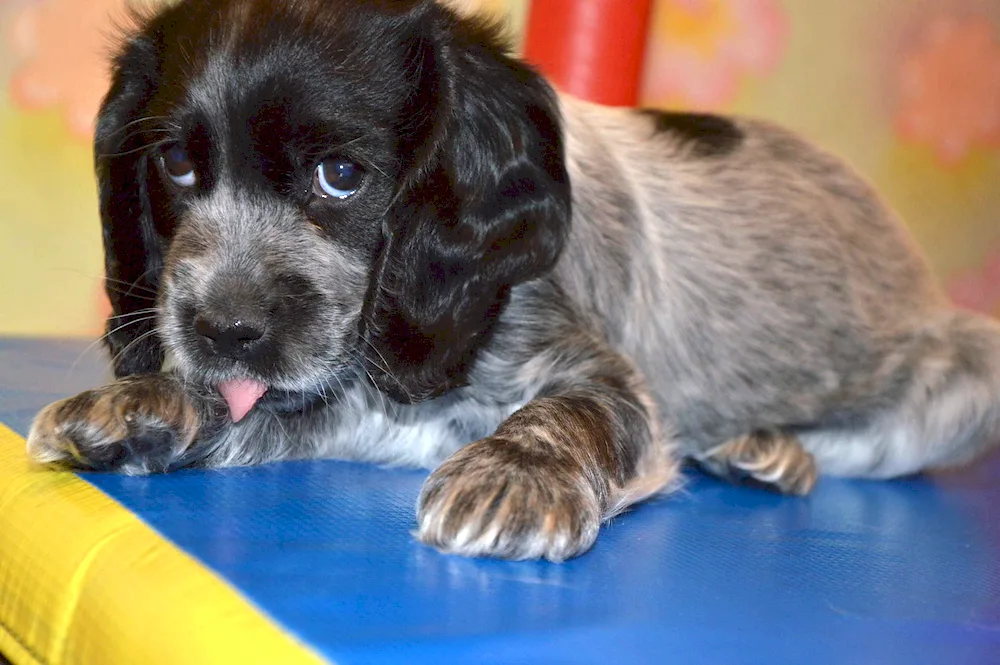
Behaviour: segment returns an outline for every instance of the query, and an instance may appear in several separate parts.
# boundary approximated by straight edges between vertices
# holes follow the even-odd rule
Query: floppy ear
[[[164,357],[150,310],[154,306],[163,260],[163,241],[154,219],[155,212],[150,201],[150,187],[159,185],[145,147],[152,138],[148,131],[151,127],[146,109],[153,90],[156,61],[150,42],[140,36],[129,42],[114,63],[111,85],[99,111],[94,147],[105,255],[106,278],[105,287],[112,306],[112,313],[107,322],[107,334],[104,338],[112,357],[116,376],[159,371]]]
[[[381,389],[402,402],[417,402],[466,383],[466,374],[508,300],[513,286],[544,274],[555,264],[568,234],[570,219],[570,190],[565,165],[556,97],[545,81],[524,64],[509,57],[493,29],[456,16],[429,2],[419,20],[422,24],[408,44],[413,93],[399,120],[400,154],[409,161],[399,196],[392,210],[366,308],[363,334],[378,353],[368,368]]]

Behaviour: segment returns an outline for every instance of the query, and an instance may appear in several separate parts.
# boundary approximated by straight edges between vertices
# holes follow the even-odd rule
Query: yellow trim
[[[173,546],[126,509],[72,473],[43,470],[32,467],[25,456],[24,440],[0,423],[0,650],[17,665],[98,664],[102,665],[249,664],[311,665],[325,662],[272,623],[216,575]]]

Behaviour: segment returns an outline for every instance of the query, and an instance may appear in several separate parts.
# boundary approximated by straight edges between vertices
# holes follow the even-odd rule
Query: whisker
[[[145,316],[144,318],[134,319],[116,327],[100,336],[92,342],[80,353],[69,367],[65,376],[65,380],[68,380],[75,370],[81,360],[97,345],[114,333],[133,325],[156,319],[156,316]],[[157,309],[151,311],[158,313]],[[115,358],[111,358],[113,363]]]
[[[150,274],[156,271],[156,267],[150,267],[137,277],[124,295],[127,296],[132,295],[132,290],[136,288],[148,291],[155,296],[158,296],[158,292],[152,288],[139,285],[139,281],[142,280]]]
[[[366,163],[383,176],[386,180],[391,180],[390,176],[382,169],[377,165],[371,162]]]
[[[151,315],[148,315],[137,319],[133,319],[122,324],[107,332],[96,341],[100,341],[109,336],[127,327],[148,321],[155,321],[158,310]]]
[[[337,145],[330,149],[331,152],[335,152],[340,150],[346,147],[356,143],[369,137],[374,135],[371,133],[365,133],[367,134],[362,134],[354,138]]]
[[[145,308],[131,312],[127,312],[119,314],[113,314],[113,318],[120,319],[146,314],[159,314],[159,307],[151,307],[149,308]]]
[[[286,444],[291,442],[292,440],[287,431],[279,415],[273,410],[269,409],[266,410],[276,423],[281,431],[284,437]]]
[[[152,335],[154,335],[158,332],[156,328],[154,328],[139,336],[128,344],[118,353],[111,358],[111,362],[112,366],[134,345]]]
[[[117,134],[123,133],[137,125],[144,122],[161,121],[168,121],[171,119],[167,116],[159,115],[154,115],[150,116],[144,116],[133,120],[117,128],[106,134],[95,137],[96,142],[105,141],[113,137]],[[170,127],[175,127],[172,122]]]
[[[354,350],[350,351],[354,355],[358,366],[368,378],[368,382],[360,381],[367,395],[371,398],[373,402],[377,402],[386,418],[390,420],[389,407],[385,395],[378,389],[376,381],[365,365],[367,358]],[[396,409],[392,409],[394,413]]]
[[[347,389],[345,385],[341,379],[338,373],[334,373],[334,377],[337,381],[340,387],[340,393],[334,393],[337,399],[338,403],[342,407],[346,405],[346,401]]]
[[[102,277],[105,281],[120,285],[129,287],[129,289],[137,289],[142,291],[146,291],[153,295],[158,295],[157,291],[151,287],[140,285],[137,282],[156,269],[150,268],[137,278],[134,282],[130,283],[126,281],[106,276]]]
[[[363,341],[378,355],[382,362],[380,366],[374,359],[370,359],[376,366],[385,371],[388,376],[395,381],[410,401],[412,401],[412,396],[405,385],[393,374],[388,362],[384,356],[372,342],[366,338],[362,337]],[[369,325],[375,326],[369,320]]]
[[[113,286],[109,286],[107,290],[120,295],[125,296],[133,297],[140,300],[145,300],[153,302],[156,298],[152,295],[138,294],[131,294],[126,290]]]
[[[164,139],[164,140],[152,142],[148,144],[144,144],[132,149],[115,153],[101,153],[96,156],[102,158],[111,158],[120,157],[168,144],[173,139]]]
[[[125,286],[141,291],[146,291],[154,297],[158,294],[156,290],[150,287],[138,284],[138,280],[155,271],[157,268],[151,268],[146,271],[138,278],[136,282],[131,284],[125,281],[103,275],[98,275],[85,271],[69,268],[60,267],[51,269],[54,272],[65,272],[80,275],[93,280],[105,282],[105,287],[112,288],[109,283]],[[115,292],[131,295],[131,292],[124,292],[114,287]],[[151,299],[153,297],[145,296],[139,296]]]
[[[173,133],[174,129],[155,127],[151,128],[141,128],[127,134],[123,139],[123,143],[132,138],[146,134],[158,134]]]
[[[326,387],[333,387],[328,385],[328,381],[324,380],[325,381],[321,382],[318,388],[318,393],[320,398],[329,409],[331,407],[330,403],[326,394]]]

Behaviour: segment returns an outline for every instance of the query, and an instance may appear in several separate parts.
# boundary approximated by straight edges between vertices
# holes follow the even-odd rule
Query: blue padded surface
[[[899,664],[931,663],[996,665],[1000,658],[1000,458],[964,473],[883,483],[823,479],[810,499],[785,498],[750,489],[733,487],[694,473],[684,492],[640,507],[606,527],[591,553],[562,565],[471,560],[441,555],[412,541],[414,501],[425,473],[330,461],[285,463],[247,469],[181,472],[147,479],[91,474],[85,477],[228,580],[269,615],[332,660],[342,663],[550,663],[567,662]],[[66,373],[85,343],[0,340],[0,418],[24,434],[32,413],[48,401],[100,381],[103,367],[99,357],[86,358]]]

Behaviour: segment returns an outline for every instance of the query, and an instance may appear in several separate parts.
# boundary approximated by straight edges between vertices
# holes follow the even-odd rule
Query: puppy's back
[[[725,439],[726,432],[708,432],[720,423],[809,421],[868,390],[871,372],[904,339],[916,333],[929,313],[944,306],[920,253],[895,215],[881,203],[869,185],[842,162],[783,129],[762,121],[602,108],[563,97],[568,162],[573,186],[574,228],[570,244],[558,268],[559,280],[611,339],[645,368],[664,409],[693,434]],[[745,394],[726,406],[727,414],[711,402],[713,394]]]

